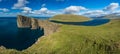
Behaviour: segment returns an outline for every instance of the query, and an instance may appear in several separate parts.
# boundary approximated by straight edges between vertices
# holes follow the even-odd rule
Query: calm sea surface
[[[44,35],[44,30],[36,29],[38,30],[32,30],[29,28],[27,28],[21,29],[17,27],[16,17],[0,17],[0,46],[3,46],[10,49],[22,50],[26,49],[36,42],[39,37],[43,35]],[[49,18],[39,18],[43,20],[47,19]]]

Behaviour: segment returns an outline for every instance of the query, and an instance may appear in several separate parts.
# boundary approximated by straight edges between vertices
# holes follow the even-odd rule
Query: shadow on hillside
[[[19,51],[26,49],[35,43],[38,39],[40,37],[44,35],[44,29],[39,30],[41,29],[32,30],[29,28],[20,28],[22,29],[19,28],[16,35],[13,35],[7,34],[1,37],[0,38],[0,45],[6,47],[8,49],[12,49],[21,50]]]
[[[104,24],[109,22],[111,20],[107,19],[93,19],[95,20],[81,22],[65,22],[59,21],[51,20],[51,22],[64,24],[72,25],[76,25],[89,26],[96,26]]]

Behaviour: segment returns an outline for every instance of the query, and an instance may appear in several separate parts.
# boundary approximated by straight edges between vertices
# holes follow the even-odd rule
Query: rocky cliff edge
[[[20,15],[18,15],[17,20],[17,24],[18,28],[25,28],[38,29],[44,29],[44,35],[46,36],[55,32],[56,32],[59,27],[59,25],[55,23],[53,23],[47,20],[42,20],[28,17]]]

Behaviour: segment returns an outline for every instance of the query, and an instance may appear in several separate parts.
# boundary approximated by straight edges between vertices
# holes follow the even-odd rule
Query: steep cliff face
[[[19,15],[18,14],[17,23],[18,28],[25,28],[38,29],[44,29],[44,35],[46,36],[55,32],[59,27],[59,25],[48,21],[46,20],[41,20],[27,17]]]
[[[53,33],[56,32],[59,27],[59,25],[51,22],[47,21],[38,20],[39,27],[44,29],[44,30],[45,35],[48,35]]]
[[[27,27],[28,29],[31,25],[31,19],[29,19],[29,18],[24,16],[18,15],[17,22],[17,26],[21,28]]]
[[[31,18],[31,29],[38,29],[39,28],[38,21],[37,19]]]

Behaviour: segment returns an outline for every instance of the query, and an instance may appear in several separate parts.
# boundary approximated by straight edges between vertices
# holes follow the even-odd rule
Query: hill
[[[78,15],[75,15],[66,14],[62,15],[57,15],[49,19],[52,20],[65,22],[75,22],[86,21],[90,19],[90,18]]]
[[[3,49],[1,50],[0,48],[1,52],[1,53],[5,54],[5,53],[7,54],[12,53],[12,54],[16,53],[21,54],[119,54],[120,52],[120,28],[119,30],[120,26],[120,19],[111,19],[110,22],[107,23],[102,25],[96,26],[84,26],[82,25],[78,26],[74,25],[60,24],[61,26],[58,30],[58,31],[53,34],[39,38],[37,42],[27,49],[22,51],[18,51],[9,49]],[[66,22],[70,22],[72,21],[74,22],[78,22],[78,21],[82,22],[84,21],[80,19],[85,19],[83,20],[87,21],[90,19],[82,16],[79,17],[74,15],[58,15],[54,17],[49,20],[53,20]]]

